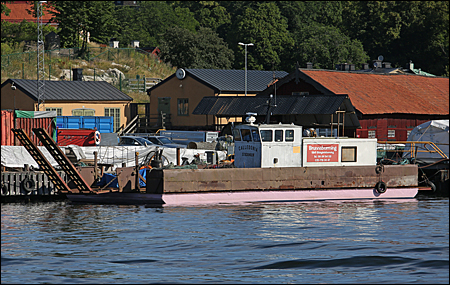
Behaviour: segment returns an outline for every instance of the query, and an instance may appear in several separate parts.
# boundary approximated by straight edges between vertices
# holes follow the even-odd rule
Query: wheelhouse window
[[[285,141],[288,142],[293,142],[294,140],[294,130],[285,130]]]
[[[341,161],[344,162],[356,162],[357,147],[342,147],[341,152]]]
[[[283,140],[283,130],[275,130],[275,142],[282,142]]]
[[[252,135],[254,143],[255,142],[259,142],[261,141],[260,138],[258,130],[252,130]]]
[[[376,131],[374,130],[369,130],[368,133],[368,138],[376,138]]]
[[[243,141],[252,141],[251,134],[250,130],[248,129],[241,129],[241,137]]]
[[[233,133],[234,141],[241,141],[241,135],[239,130],[235,129],[234,128]]]
[[[188,104],[188,98],[178,98],[177,101],[177,114],[181,116],[187,116],[189,115]]]
[[[271,142],[272,140],[273,133],[272,130],[261,130],[260,132],[262,141],[265,142]]]

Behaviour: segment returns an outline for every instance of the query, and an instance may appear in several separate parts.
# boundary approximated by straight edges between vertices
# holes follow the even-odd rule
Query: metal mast
[[[37,80],[38,102],[38,106],[37,108],[39,112],[42,107],[45,111],[44,107],[45,97],[44,99],[45,83],[44,57],[45,52],[44,49],[44,42],[42,26],[42,4],[48,1],[38,1],[37,10],[37,30],[38,34],[37,41]]]

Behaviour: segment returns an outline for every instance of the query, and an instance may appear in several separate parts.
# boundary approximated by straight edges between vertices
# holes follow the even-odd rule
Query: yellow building
[[[149,116],[155,120],[152,123],[160,127],[164,125],[166,129],[214,130],[218,130],[229,122],[240,122],[242,117],[226,118],[219,118],[213,115],[194,115],[192,113],[203,97],[218,96],[254,96],[265,89],[276,78],[280,78],[285,76],[289,73],[282,71],[274,71],[242,70],[198,69],[184,69],[180,68],[173,74],[158,84],[146,90],[150,100],[150,112]]]
[[[114,133],[127,125],[130,111],[130,104],[133,99],[110,84],[103,81],[44,81],[43,93],[40,101],[37,86],[37,80],[17,79],[9,79],[1,84],[1,108],[5,109],[29,111],[56,111],[58,116],[114,116]]]

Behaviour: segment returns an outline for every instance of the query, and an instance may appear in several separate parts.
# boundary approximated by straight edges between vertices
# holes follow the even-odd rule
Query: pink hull
[[[115,204],[164,204],[164,206],[179,205],[196,205],[226,203],[235,204],[261,202],[285,202],[308,201],[336,200],[375,199],[395,199],[414,198],[418,192],[418,187],[410,188],[388,188],[386,192],[382,194],[378,193],[375,189],[350,189],[328,190],[266,191],[245,191],[196,193],[151,194],[139,193],[110,193],[94,195],[74,194],[67,194],[67,198],[73,202]]]

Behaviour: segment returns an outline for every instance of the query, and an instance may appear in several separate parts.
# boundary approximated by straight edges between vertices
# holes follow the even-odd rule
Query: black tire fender
[[[379,174],[383,171],[383,166],[381,165],[377,165],[375,169],[376,173]]]
[[[430,186],[432,191],[435,192],[436,191],[436,187],[434,183],[430,181],[429,182],[428,180],[427,185]]]
[[[3,195],[7,195],[9,191],[8,192],[8,188],[6,184],[2,183],[1,188],[1,194]]]
[[[35,190],[36,183],[33,178],[27,177],[22,181],[22,186],[25,191],[30,192],[34,190]]]
[[[387,188],[387,186],[385,182],[381,181],[377,183],[375,187],[377,192],[381,194],[386,192]]]

